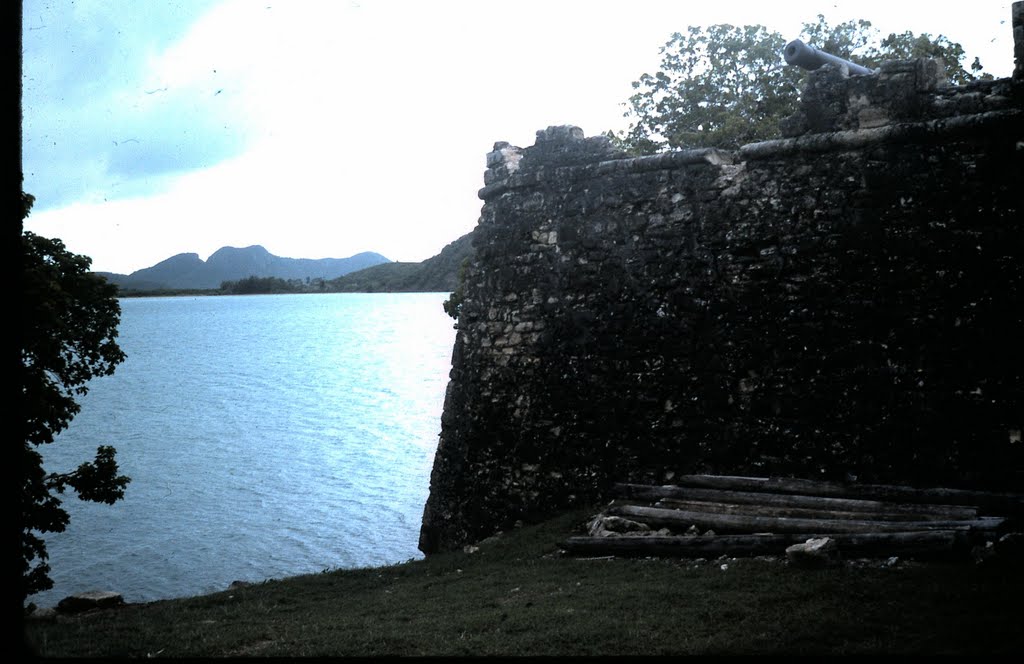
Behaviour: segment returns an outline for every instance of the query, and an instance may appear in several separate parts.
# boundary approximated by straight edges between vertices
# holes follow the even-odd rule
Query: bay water
[[[70,426],[42,450],[48,471],[66,472],[94,456],[97,445],[114,445],[121,471],[131,478],[123,500],[112,505],[87,503],[68,493],[63,501],[72,518],[66,532],[45,535],[55,588],[28,598],[40,606],[54,606],[64,595],[91,590],[115,590],[131,603],[224,591],[233,581],[255,582],[340,568],[388,565],[418,558],[418,534],[437,442],[455,332],[441,305],[447,293],[409,294],[321,294],[137,298],[123,299],[118,342],[128,357],[111,376],[93,379]]]

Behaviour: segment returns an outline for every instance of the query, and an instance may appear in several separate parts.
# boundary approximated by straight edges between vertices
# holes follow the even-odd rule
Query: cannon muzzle
[[[784,58],[789,65],[796,65],[807,70],[815,70],[828,63],[847,67],[850,75],[866,75],[874,73],[871,69],[848,61],[808,45],[798,39],[787,44],[784,50]]]

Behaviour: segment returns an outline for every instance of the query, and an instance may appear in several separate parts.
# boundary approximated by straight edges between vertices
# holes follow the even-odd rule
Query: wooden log
[[[929,530],[959,530],[982,532],[995,532],[1006,520],[1000,517],[980,517],[970,520],[885,522],[860,520],[769,517],[711,513],[625,505],[610,507],[606,513],[645,523],[653,527],[686,528],[693,526],[725,533],[847,533],[887,532]]]
[[[788,546],[818,537],[828,537],[836,541],[841,556],[847,558],[893,556],[948,560],[963,559],[969,554],[970,544],[965,532],[954,530],[850,534],[789,534],[713,536],[657,536],[571,537],[562,542],[562,548],[574,555],[611,555],[628,556],[637,555],[714,558],[723,555],[738,557],[760,555],[783,555]]]
[[[917,514],[925,511],[938,517],[957,520],[975,518],[978,512],[977,508],[972,506],[908,504],[860,499],[851,499],[811,496],[696,488],[675,486],[655,486],[631,484],[617,484],[613,487],[617,493],[632,499],[653,501],[666,498],[735,504],[787,507],[839,511]]]
[[[917,488],[905,486],[830,482],[795,478],[762,478],[731,476],[684,475],[674,479],[677,485],[700,488],[781,493],[915,503],[970,505],[1003,514],[1024,515],[1024,494],[989,492],[973,490],[942,488]]]
[[[917,511],[895,512],[848,511],[779,506],[770,506],[751,504],[736,504],[668,498],[664,498],[655,503],[654,507],[712,513],[775,517],[896,521],[926,521],[949,520],[949,515],[929,513],[921,505]],[[973,513],[962,518],[974,518]]]

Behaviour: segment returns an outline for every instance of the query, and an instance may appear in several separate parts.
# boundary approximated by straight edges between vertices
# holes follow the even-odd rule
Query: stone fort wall
[[[568,507],[602,500],[613,481],[669,483],[675,474],[704,473],[787,476],[931,485],[1022,488],[1024,474],[1024,77],[944,87],[934,61],[890,62],[874,75],[854,77],[828,66],[812,74],[799,112],[784,124],[782,139],[742,146],[736,153],[702,148],[627,159],[601,137],[587,138],[575,127],[548,127],[525,149],[498,142],[487,158],[482,212],[475,234],[475,260],[469,267],[420,548],[427,553],[451,549]]]

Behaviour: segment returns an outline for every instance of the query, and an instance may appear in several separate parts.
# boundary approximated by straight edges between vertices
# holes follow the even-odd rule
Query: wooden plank
[[[937,514],[926,511],[928,506],[920,504],[915,511],[895,512],[845,511],[829,509],[819,509],[753,504],[736,504],[669,498],[665,498],[658,501],[653,507],[713,513],[776,517],[894,521],[938,521],[951,519],[948,513]],[[973,518],[976,514],[970,513],[963,518]]]
[[[1000,517],[980,517],[970,520],[938,521],[886,522],[838,519],[816,519],[735,515],[625,505],[610,507],[607,511],[608,515],[620,516],[642,522],[654,527],[687,528],[691,526],[726,533],[856,533],[956,529],[986,532],[995,532],[1006,520]]]
[[[987,510],[1008,514],[1024,514],[1024,494],[989,492],[974,490],[943,488],[916,488],[907,486],[832,482],[794,478],[767,478],[703,475],[684,475],[675,478],[675,485],[699,488],[796,494],[841,498],[850,498],[912,503],[971,505]]]
[[[613,486],[617,494],[633,499],[654,501],[665,498],[736,504],[771,506],[840,511],[918,514],[922,509],[920,504],[897,503],[873,500],[753,492],[673,486],[655,486],[631,484],[617,484]],[[970,519],[977,516],[979,510],[972,506],[942,505],[929,505],[926,511],[952,519]]]

